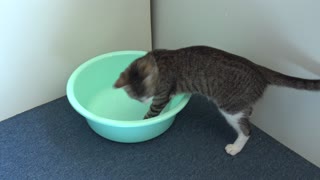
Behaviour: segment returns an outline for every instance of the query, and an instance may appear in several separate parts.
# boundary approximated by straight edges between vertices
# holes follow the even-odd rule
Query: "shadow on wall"
[[[281,70],[284,73],[290,73],[291,68],[287,66],[282,67],[288,69],[279,69],[278,64],[281,63],[293,63],[307,71],[311,72],[316,75],[320,76],[320,59],[315,59],[298,47],[292,42],[287,39],[283,32],[274,28],[278,26],[266,18],[265,18],[258,27],[255,31],[254,39],[250,38],[246,40],[245,44],[252,44],[253,47],[255,47],[254,50],[248,54],[254,54],[254,59],[249,58],[251,60],[263,65],[269,66],[269,68]],[[293,77],[298,75],[291,74]],[[278,62],[280,61],[287,61],[285,62]],[[262,62],[268,62],[268,64],[264,63]]]
[[[253,61],[288,74],[291,68],[283,69],[286,65],[278,67],[278,64],[287,62],[292,64],[293,63],[315,74],[320,75],[320,54],[313,54],[313,57],[304,50],[294,44],[300,44],[300,43],[291,39],[293,35],[289,33],[300,31],[301,37],[296,37],[304,40],[301,44],[308,42],[310,45],[312,40],[316,45],[318,41],[314,39],[319,37],[309,37],[306,42],[306,33],[313,34],[317,28],[320,30],[316,23],[311,24],[309,21],[309,26],[298,27],[299,23],[293,27],[284,25],[283,20],[279,17],[284,15],[284,12],[276,13],[273,5],[282,2],[258,2],[252,0],[246,3],[229,0],[217,0],[213,1],[203,0],[196,4],[192,2],[183,2],[180,0],[171,1],[166,0],[162,1],[152,1],[154,48],[167,48],[172,49],[195,45],[208,45],[228,51],[248,58]],[[295,21],[295,15],[289,21]],[[266,6],[271,4],[272,7],[268,9]],[[309,13],[302,18],[308,18]],[[314,59],[317,55],[319,59]]]

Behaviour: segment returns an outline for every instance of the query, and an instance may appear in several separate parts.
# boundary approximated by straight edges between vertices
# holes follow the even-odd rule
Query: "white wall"
[[[67,79],[73,70],[81,63],[97,55],[112,51],[119,50],[133,49],[142,50],[151,50],[150,1],[146,0],[127,1],[111,0],[92,0],[88,1],[84,0],[30,0],[26,1],[16,0],[0,0],[0,7],[0,109],[0,120],[4,119],[31,108],[65,95],[65,87]]]
[[[307,78],[320,78],[320,21],[320,1],[312,0],[276,0],[262,1],[250,0],[246,1],[224,0],[162,0],[160,1],[153,1],[152,8],[154,43],[154,48],[179,48],[185,46],[201,44],[214,46],[248,58],[257,63],[287,74]],[[258,104],[252,120],[256,125],[269,134],[310,161],[320,166],[320,92],[310,92],[293,90],[285,88],[273,88],[268,89],[264,97]]]

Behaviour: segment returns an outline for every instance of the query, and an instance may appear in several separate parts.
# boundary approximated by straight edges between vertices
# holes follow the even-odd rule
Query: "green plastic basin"
[[[67,83],[67,96],[70,103],[76,111],[85,117],[90,127],[99,135],[113,141],[129,143],[140,142],[148,140],[158,136],[167,130],[173,122],[177,113],[182,110],[189,100],[191,95],[176,95],[165,108],[159,116],[145,120],[142,119],[149,108],[150,104],[144,104],[130,98],[123,89],[114,89],[113,85],[121,72],[133,61],[137,58],[147,54],[143,51],[119,51],[98,56],[89,60],[78,67],[71,75]]]

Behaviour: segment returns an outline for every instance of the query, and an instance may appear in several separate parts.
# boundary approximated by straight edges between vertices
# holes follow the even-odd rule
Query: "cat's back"
[[[168,62],[172,61],[173,62],[178,62],[180,63],[184,61],[189,61],[195,64],[200,63],[204,61],[207,63],[219,63],[224,61],[228,61],[231,62],[236,61],[233,63],[251,64],[249,65],[253,64],[252,62],[242,57],[222,50],[207,46],[189,46],[191,47],[180,48],[182,49],[170,50],[166,50],[164,49],[156,50],[152,53],[155,55],[156,59],[160,61],[161,62],[167,61]]]
[[[256,73],[255,64],[247,59],[237,55],[229,53],[225,51],[210,47],[206,46],[193,46],[174,50],[158,50],[154,52],[158,65],[166,71],[173,69],[177,73],[189,73],[187,74],[201,73],[212,74],[233,71],[252,73]]]

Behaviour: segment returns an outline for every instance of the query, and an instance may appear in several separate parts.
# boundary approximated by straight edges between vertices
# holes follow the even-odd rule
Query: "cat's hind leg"
[[[226,152],[231,155],[233,156],[239,153],[243,148],[247,142],[249,138],[251,133],[251,129],[249,121],[252,112],[252,108],[248,108],[248,109],[235,113],[230,113],[221,109],[219,109],[222,114],[230,125],[234,128],[238,135],[237,139],[235,140],[233,144],[228,144],[225,148]]]

